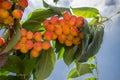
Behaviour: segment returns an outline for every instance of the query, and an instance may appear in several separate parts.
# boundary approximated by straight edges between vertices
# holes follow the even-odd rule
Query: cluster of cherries
[[[28,5],[28,0],[16,0],[16,2],[13,1],[12,3],[10,0],[0,0],[0,23],[2,23],[6,25],[13,25],[14,23],[14,19],[20,19],[22,17],[23,13],[24,12],[20,9],[23,8],[23,9],[26,8]],[[15,10],[12,9],[15,5],[17,7],[15,8],[13,9]],[[20,7],[22,8],[17,8]]]
[[[37,32],[33,33],[32,31],[27,31],[26,29],[22,28],[21,31],[21,37],[17,44],[14,46],[14,50],[20,50],[20,52],[25,54],[29,52],[31,53],[29,54],[33,57],[38,57],[41,50],[48,50],[51,46],[50,41],[46,41],[44,40],[43,42],[43,38],[41,32]]]
[[[82,17],[78,17],[74,15],[72,15],[68,12],[64,12],[62,16],[62,18],[58,18],[57,16],[54,16],[49,19],[48,19],[43,22],[43,26],[47,29],[46,30],[44,34],[45,39],[48,40],[53,40],[57,39],[61,44],[65,44],[67,46],[77,45],[80,44],[82,39],[84,38],[85,34],[84,35],[81,31],[84,25],[84,18]]]
[[[42,25],[43,25],[45,29],[44,33],[38,32],[27,31],[26,29],[22,28],[21,31],[21,37],[17,44],[15,45],[13,49],[15,50],[19,50],[20,52],[25,54],[29,52],[32,57],[38,57],[40,53],[41,50],[48,50],[51,46],[50,41],[53,40],[57,40],[60,42],[58,43],[65,44],[67,46],[77,45],[81,43],[82,39],[86,36],[81,31],[84,25],[84,18],[82,17],[78,17],[74,15],[72,15],[68,12],[64,12],[62,16],[63,17],[58,18],[57,16],[53,16],[50,18],[45,20]],[[22,17],[22,10],[18,10],[18,9],[13,10],[11,14],[10,14],[9,10],[11,9],[12,5],[13,4],[9,1],[7,0],[3,0],[1,1],[0,2],[0,22],[3,22],[5,24],[13,25],[14,22],[13,21],[14,18],[19,19]],[[27,7],[28,3],[27,0],[16,0],[19,2],[16,4],[24,8]],[[5,42],[3,38],[1,36],[0,38],[0,46],[2,46]],[[3,6],[6,4],[8,6]],[[9,9],[8,7],[9,4]],[[1,12],[2,10],[2,14]]]
[[[14,19],[21,19],[23,15],[23,13],[22,9],[26,8],[28,5],[28,0],[12,0],[14,1],[10,0],[0,0],[0,24],[4,25],[2,27],[10,28],[7,26],[11,26],[14,25]],[[5,39],[2,37],[0,37],[0,47],[4,45],[5,43]]]

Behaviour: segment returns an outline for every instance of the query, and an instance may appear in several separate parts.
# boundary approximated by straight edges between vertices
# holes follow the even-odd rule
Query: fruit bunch
[[[57,39],[61,44],[65,44],[67,46],[77,45],[80,44],[82,39],[84,38],[85,34],[84,35],[81,31],[84,25],[84,18],[82,17],[78,17],[74,15],[72,15],[68,12],[64,12],[61,18],[59,18],[56,16],[51,17],[50,19],[46,19],[43,23],[43,25],[46,29],[45,33],[44,34],[44,38],[47,40],[53,40]]]
[[[22,17],[23,13],[23,11],[19,8],[20,9],[14,8],[12,7],[16,6],[20,7],[25,8],[28,6],[28,1],[26,0],[15,0],[18,2],[13,1],[12,3],[10,0],[0,0],[0,23],[2,23],[6,25],[13,25],[14,23],[14,19],[20,19]]]
[[[14,50],[20,50],[20,52],[26,54],[28,52],[30,52],[30,55],[33,57],[38,57],[41,50],[48,50],[51,46],[50,41],[47,41],[43,40],[42,35],[40,32],[36,32],[34,33],[31,31],[27,31],[26,29],[22,28],[21,31],[21,37],[18,43],[14,46]]]
[[[3,37],[0,37],[0,48],[3,44],[4,46],[5,41]]]

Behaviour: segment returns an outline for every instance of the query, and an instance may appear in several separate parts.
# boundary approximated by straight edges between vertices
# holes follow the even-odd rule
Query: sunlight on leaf
[[[74,68],[69,72],[68,76],[68,80],[72,78],[75,78],[80,76],[80,75],[78,71],[76,68]]]
[[[66,48],[62,47],[58,54],[58,55],[57,59],[59,60],[59,59],[63,58],[63,55],[65,51],[65,49]]]
[[[99,12],[96,8],[88,7],[82,7],[78,8],[72,8],[73,13],[78,16],[82,16],[86,18],[91,18],[96,16],[100,13]]]

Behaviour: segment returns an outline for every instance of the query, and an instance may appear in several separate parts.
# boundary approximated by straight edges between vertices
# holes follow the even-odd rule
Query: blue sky
[[[120,64],[119,60],[120,56],[120,36],[119,38],[120,32],[120,15],[118,15],[111,19],[113,20],[106,23],[105,24],[105,32],[103,42],[101,46],[101,48],[98,53],[97,56],[98,61],[99,75],[100,80],[119,80],[120,74],[119,67],[120,69]],[[91,7],[95,7],[100,10],[100,13],[104,16],[110,17],[113,14],[117,11],[120,10],[120,0],[70,0],[72,1],[71,5],[74,7],[85,6]],[[45,80],[66,80],[67,76],[68,73],[73,66],[72,64],[70,67],[67,67],[63,61],[64,60],[60,60],[56,62],[56,64],[55,68],[53,72],[50,76],[50,77]],[[24,19],[25,19],[27,14],[35,9],[43,7],[41,4],[41,1],[43,0],[29,0],[29,4],[30,4],[25,10],[25,12],[23,18]],[[68,6],[67,4],[70,2],[67,0],[60,0],[58,7],[59,6],[65,6],[69,7]],[[84,76],[81,77],[76,79],[72,79],[75,80],[83,80]],[[46,0],[51,4],[52,4],[51,0]],[[1,30],[0,32],[1,34]]]

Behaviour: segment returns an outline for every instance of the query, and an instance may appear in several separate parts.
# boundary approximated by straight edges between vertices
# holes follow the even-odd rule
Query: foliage
[[[55,59],[56,61],[55,56],[53,49],[52,48],[47,51],[44,51],[42,52],[40,57],[41,57],[38,61],[38,66],[36,67],[34,75],[35,75],[35,79],[38,80],[42,80],[48,77],[52,71],[54,67],[55,63]]]
[[[0,79],[5,80],[7,79],[12,80],[29,80],[32,75],[35,80],[43,80],[50,76],[54,68],[56,61],[56,55],[58,60],[63,58],[64,62],[68,66],[74,62],[75,66],[69,73],[67,78],[70,79],[79,77],[83,75],[93,73],[93,69],[97,71],[97,64],[93,64],[93,61],[97,58],[93,57],[96,55],[100,48],[103,40],[104,32],[104,27],[101,25],[109,19],[102,16],[100,16],[99,11],[98,9],[90,7],[69,8],[61,7],[54,6],[49,4],[43,0],[43,2],[44,8],[37,9],[30,13],[27,17],[25,21],[20,21],[20,19],[14,19],[14,25],[7,25],[0,20],[0,28],[8,31],[5,31],[3,37],[4,37],[6,41],[4,45],[0,47],[0,55],[9,53],[10,55],[5,57],[8,57],[6,61],[2,67],[0,71]],[[43,49],[37,54],[40,54],[36,57],[31,56],[31,51],[27,51],[27,52],[23,54],[20,50],[16,50],[13,48],[16,44],[16,43],[20,42],[21,36],[23,37],[22,35],[21,28],[23,28],[34,33],[36,32],[40,32],[42,37],[44,36],[44,32],[47,31],[45,25],[44,27],[44,22],[45,20],[49,20],[53,17],[51,16],[56,16],[61,19],[66,11],[70,13],[70,15],[79,17],[83,19],[84,17],[84,23],[82,27],[83,28],[77,27],[79,31],[80,39],[81,39],[79,44],[70,46],[67,46],[59,41],[59,38],[52,40],[54,39],[46,40],[44,37],[41,42],[43,43],[46,41],[50,41],[51,45],[52,46],[48,49]],[[17,0],[10,0],[13,4],[11,11],[18,7],[22,10],[24,8],[20,8],[24,5],[20,6],[15,4]],[[85,80],[97,80],[97,77],[93,76],[91,77],[83,79]],[[56,4],[60,0],[53,0]],[[16,75],[8,75],[9,72],[14,74]],[[35,43],[35,39],[32,39],[33,43]],[[100,19],[101,17],[105,19],[102,20]],[[75,37],[76,39],[76,36],[74,36],[73,41]],[[120,12],[117,12],[118,15]],[[59,25],[57,24],[57,26],[61,26]],[[34,55],[36,56],[35,52]],[[45,46],[46,47],[49,45]]]

